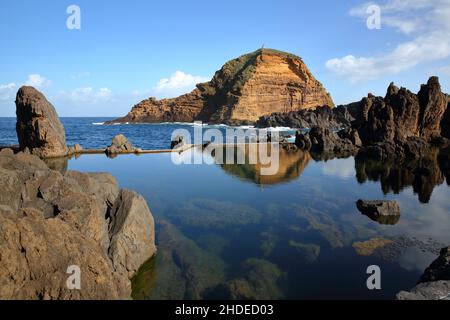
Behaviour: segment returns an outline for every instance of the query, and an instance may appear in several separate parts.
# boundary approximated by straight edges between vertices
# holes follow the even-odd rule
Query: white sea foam
[[[92,125],[97,125],[95,126],[103,125],[106,123],[104,122],[96,122],[92,123]]]

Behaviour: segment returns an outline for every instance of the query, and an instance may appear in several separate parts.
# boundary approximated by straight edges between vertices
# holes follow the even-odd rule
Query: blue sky
[[[24,84],[33,85],[46,94],[61,116],[118,116],[127,113],[134,104],[149,96],[172,97],[191,90],[196,82],[207,80],[228,60],[264,46],[294,53],[302,57],[317,79],[322,82],[337,104],[346,103],[359,100],[369,92],[382,96],[391,80],[415,92],[432,75],[439,75],[444,91],[450,92],[450,0],[384,0],[376,2],[381,11],[381,29],[368,29],[366,21],[369,16],[366,11],[371,3],[353,0],[345,1],[324,0],[308,1],[291,0],[243,1],[179,0],[163,1],[49,0],[0,0],[0,116],[15,116],[14,98],[18,88]],[[81,11],[81,30],[71,30],[66,27],[68,5],[77,5]]]

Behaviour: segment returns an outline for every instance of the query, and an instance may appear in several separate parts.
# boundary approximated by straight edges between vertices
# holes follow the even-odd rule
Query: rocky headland
[[[308,133],[297,132],[296,145],[301,149],[334,154],[338,156],[343,155],[354,155],[378,160],[416,158],[420,157],[428,152],[431,146],[443,146],[449,144],[450,101],[449,96],[443,93],[437,77],[431,77],[426,84],[422,85],[420,91],[415,94],[404,88],[399,88],[392,84],[388,87],[386,97],[377,97],[370,94],[359,102],[347,106],[348,112],[354,119],[349,126],[345,128],[345,121],[343,125],[344,129],[338,131],[330,129],[329,126],[314,126]]]
[[[202,121],[206,123],[245,124],[256,122],[260,117],[277,112],[285,113],[305,109],[313,109],[323,106],[329,108],[334,107],[333,101],[320,82],[315,79],[301,58],[292,54],[270,49],[261,49],[227,62],[214,76],[210,82],[198,84],[196,89],[189,93],[173,99],[158,100],[151,98],[143,101],[134,106],[127,116],[109,122],[113,123],[129,123],[185,122]]]
[[[31,87],[22,87],[17,94],[17,131],[21,151],[15,153],[12,149],[2,149],[0,156],[0,299],[129,299],[131,295],[131,279],[142,265],[156,253],[153,217],[144,198],[135,192],[119,188],[116,180],[111,175],[104,173],[83,173],[65,170],[63,165],[61,170],[51,170],[44,160],[52,163],[77,150],[79,146],[68,148],[65,141],[65,132],[54,108],[39,91]],[[74,267],[80,270],[80,288],[68,287],[67,282]]]

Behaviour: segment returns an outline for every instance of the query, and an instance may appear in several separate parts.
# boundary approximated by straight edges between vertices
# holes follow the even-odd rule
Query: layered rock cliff
[[[277,112],[287,112],[305,109],[314,109],[321,106],[335,107],[333,101],[320,82],[315,79],[301,58],[291,54],[269,49],[261,49],[228,62],[216,73],[210,82],[198,84],[196,89],[190,93],[173,99],[158,100],[151,98],[143,101],[135,106],[127,116],[111,122],[117,123],[130,122],[161,122],[170,121],[191,122],[197,120],[209,123],[244,123],[255,122],[262,116]]]

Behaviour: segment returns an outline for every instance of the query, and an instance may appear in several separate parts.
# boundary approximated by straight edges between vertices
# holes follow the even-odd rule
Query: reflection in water
[[[355,164],[357,173],[356,177],[359,183],[363,183],[367,181],[379,181],[384,194],[393,193],[398,194],[406,187],[412,186],[421,203],[428,203],[435,187],[444,183],[445,177],[450,181],[449,158],[448,151],[435,149],[424,155],[419,159],[408,161],[403,163],[395,162],[384,162],[357,158]]]
[[[235,147],[235,154],[237,154],[237,147],[245,154],[245,164],[235,165],[237,164],[222,164],[221,167],[225,172],[238,177],[244,180],[251,181],[259,185],[271,185],[291,181],[297,179],[301,174],[311,159],[311,157],[309,153],[298,150],[292,151],[280,149],[279,156],[279,167],[277,173],[273,175],[262,175],[261,172],[262,168],[270,166],[259,163],[255,164],[249,164],[249,160],[251,156],[256,157],[259,151],[259,146],[255,148],[249,148],[248,145]],[[224,147],[224,158],[226,157],[227,151],[230,147]],[[250,155],[251,151],[255,154]]]
[[[280,171],[273,177],[261,176],[260,165],[226,165],[176,166],[171,161],[170,155],[121,156],[111,161],[104,156],[83,157],[70,161],[70,169],[85,171],[110,171],[123,187],[136,190],[145,196],[155,218],[158,250],[157,257],[144,266],[133,280],[133,297],[141,299],[219,299],[223,298],[270,299],[282,298],[297,299],[393,298],[398,291],[414,286],[424,267],[433,261],[440,247],[450,243],[450,189],[444,183],[444,176],[448,178],[448,156],[442,151],[407,164],[382,163],[352,158],[315,162],[308,153],[280,151]],[[384,196],[376,183],[362,183],[370,181],[380,181],[383,192],[399,192],[386,198],[400,202],[403,217],[394,226],[375,223],[358,213],[355,204],[356,199],[380,199]],[[374,263],[383,269],[383,291],[369,292],[365,285],[367,278],[366,267]],[[410,189],[401,190],[412,185],[422,200],[429,198],[429,204],[420,203]],[[271,188],[259,188],[258,184],[270,184]]]

